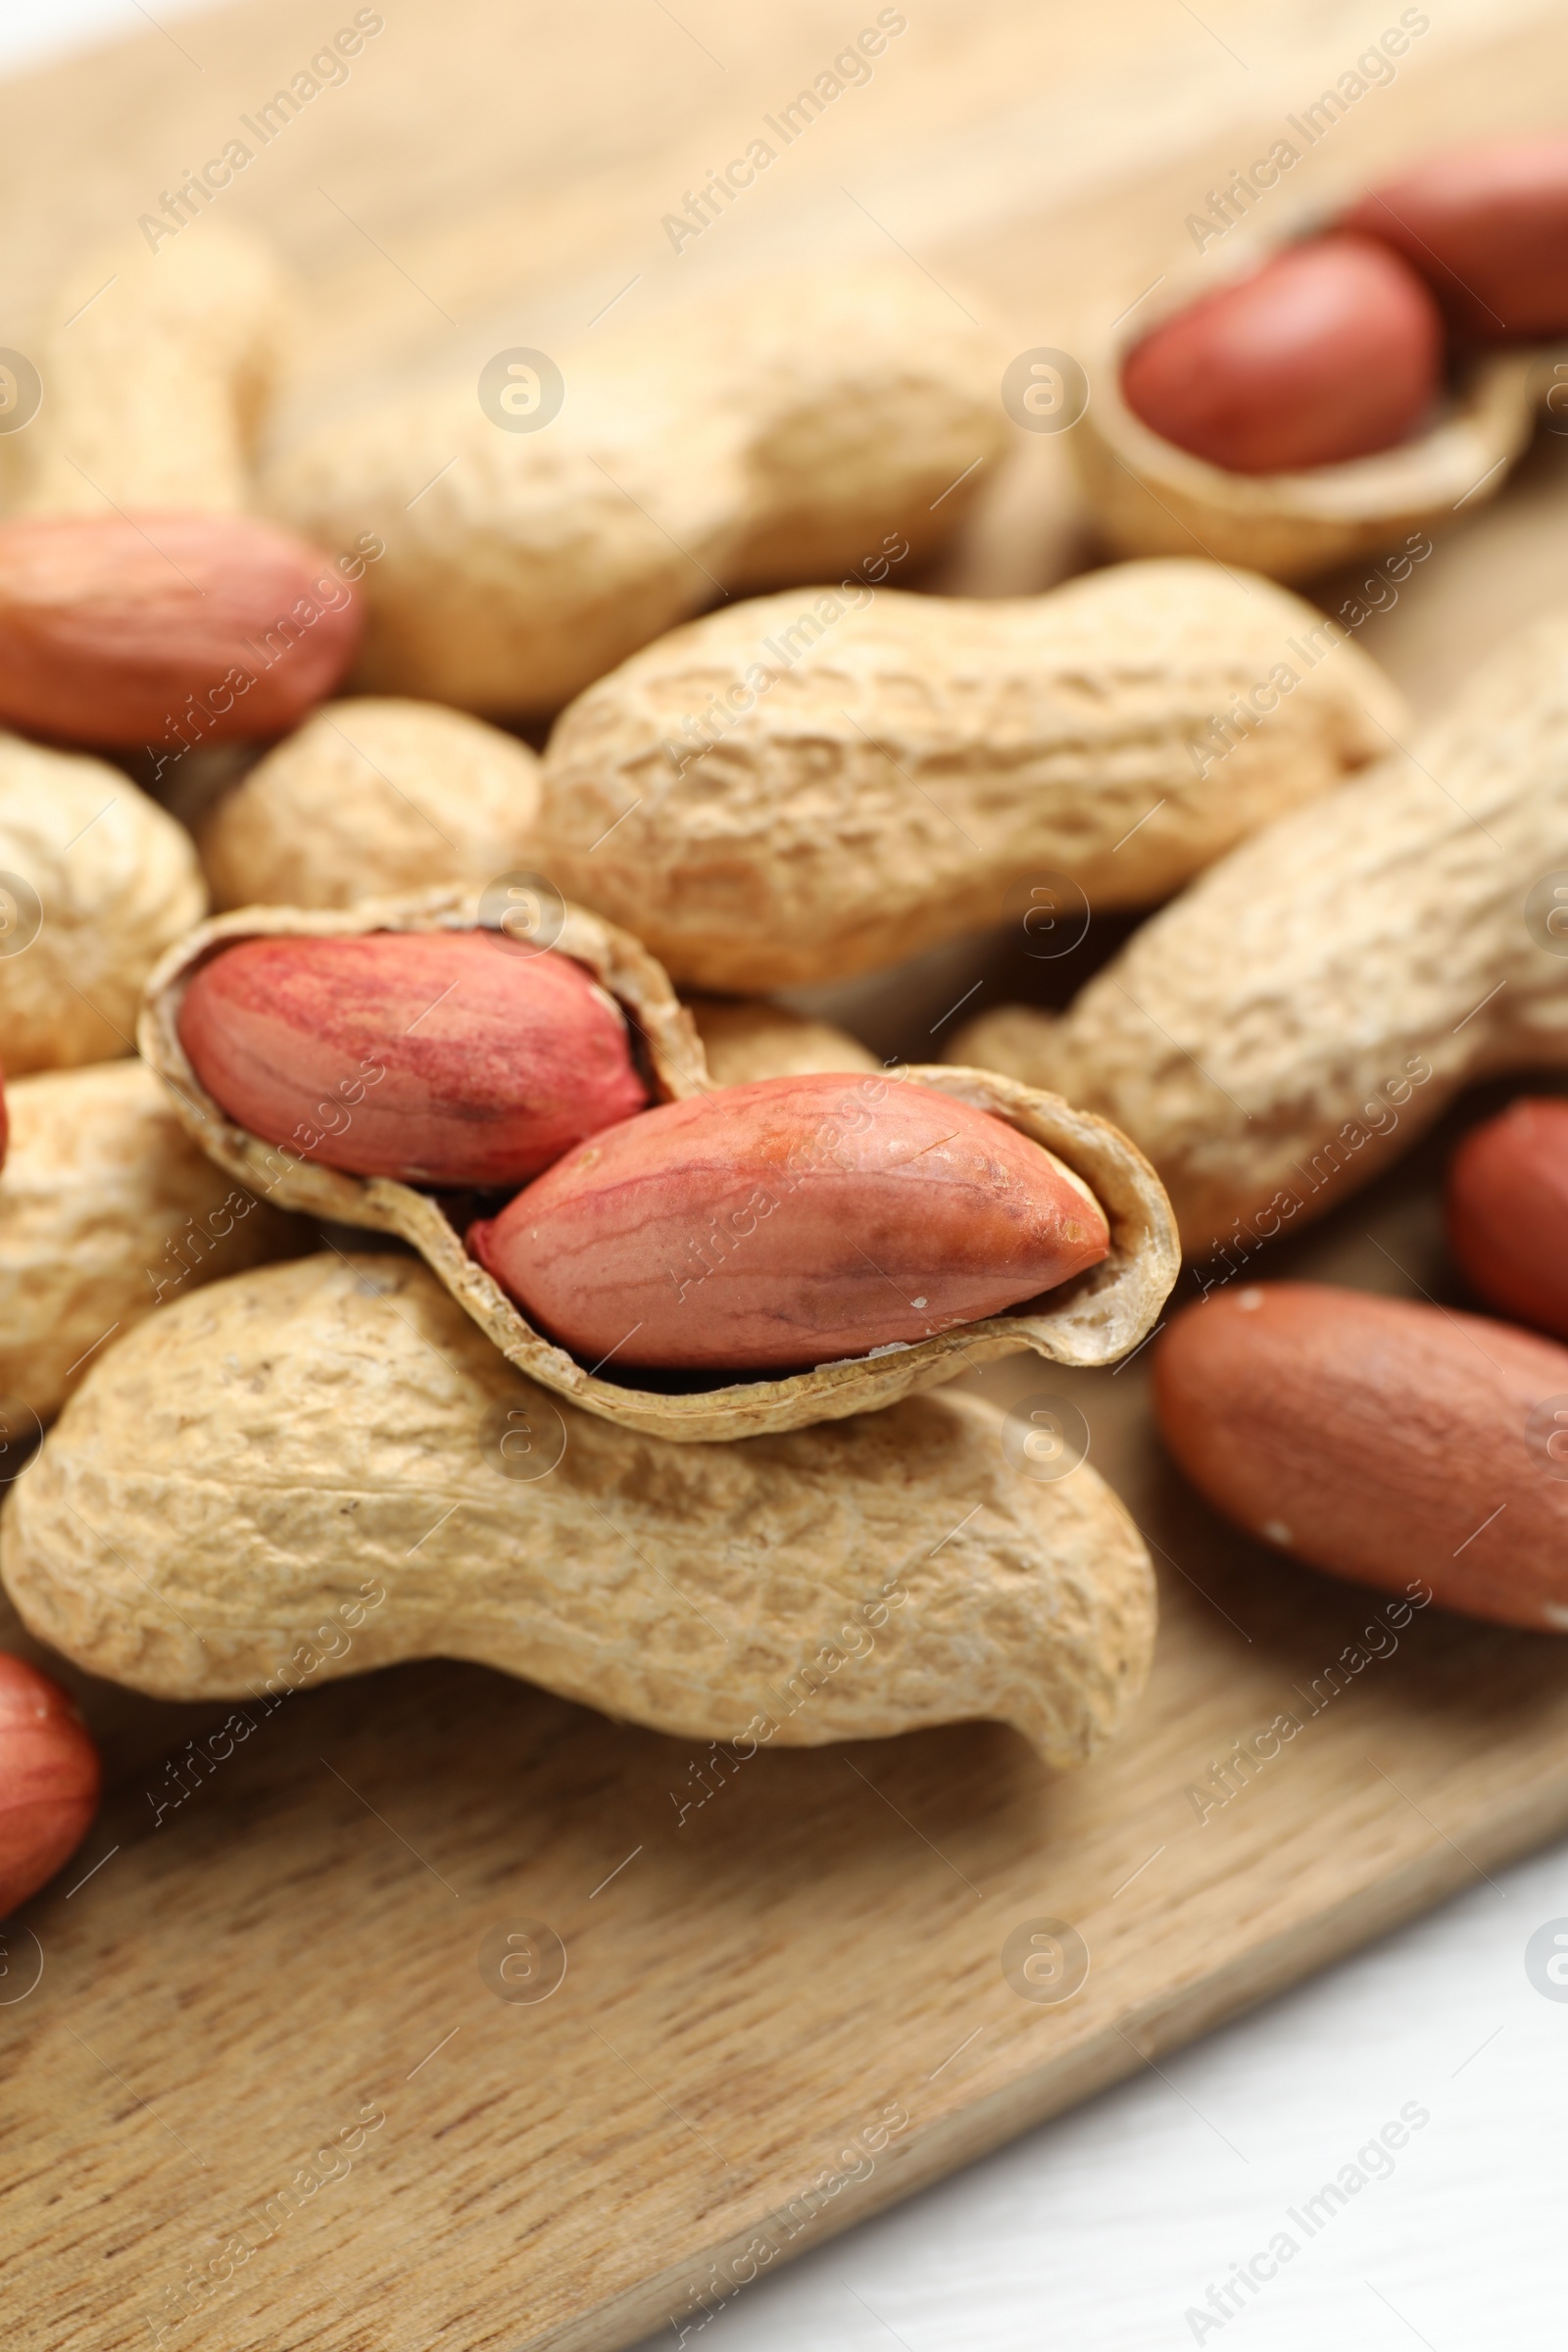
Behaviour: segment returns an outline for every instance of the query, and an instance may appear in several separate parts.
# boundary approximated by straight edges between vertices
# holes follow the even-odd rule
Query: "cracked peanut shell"
[[[1021,1348],[1075,1366],[1112,1362],[1137,1346],[1152,1326],[1180,1266],[1174,1226],[1163,1191],[1147,1161],[1116,1128],[1057,1098],[980,1070],[914,1064],[894,1075],[845,1073],[845,1089],[882,1089],[907,1078],[1004,1119],[1054,1154],[1094,1194],[1110,1226],[1110,1250],[1102,1263],[1037,1301],[909,1345],[778,1378],[723,1379],[719,1385],[637,1387],[589,1369],[538,1332],[465,1247],[460,1230],[479,1209],[470,1196],[452,1201],[388,1178],[352,1176],[270,1146],[228,1118],[198,1081],[177,1034],[184,988],[205,959],[246,937],[343,936],[385,929],[470,931],[481,926],[481,901],[449,891],[338,910],[255,907],[211,920],[172,950],[150,979],[139,1029],[142,1054],[167,1083],[178,1117],[218,1164],[275,1203],[321,1219],[398,1235],[413,1246],[512,1363],[589,1411],[650,1435],[694,1441],[749,1437],[867,1411]],[[673,1102],[712,1090],[696,1032],[660,966],[634,938],[568,905],[551,944],[581,961],[617,1002],[644,1045],[654,1097]]]
[[[1066,443],[1099,531],[1112,552],[1125,557],[1206,556],[1289,581],[1304,579],[1360,556],[1400,545],[1416,533],[1438,533],[1494,495],[1530,440],[1543,368],[1539,352],[1511,350],[1464,358],[1435,415],[1404,442],[1377,454],[1293,472],[1244,473],[1213,464],[1163,438],[1133,413],[1122,392],[1122,367],[1152,329],[1256,270],[1291,245],[1334,225],[1337,206],[1321,203],[1270,216],[1261,232],[1251,224],[1225,232],[1223,246],[1172,264],[1154,301],[1135,304],[1083,359],[1093,397]]]

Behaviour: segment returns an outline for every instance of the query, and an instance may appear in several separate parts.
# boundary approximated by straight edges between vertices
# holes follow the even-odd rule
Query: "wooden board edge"
[[[1481,1861],[1440,1832],[1399,1869],[1380,1875],[1308,1922],[1281,1931],[1163,2003],[1143,2004],[1064,2057],[1046,2063],[971,2106],[960,2106],[893,2149],[853,2201],[827,2203],[754,2276],[763,2276],[917,2194],[1138,2073],[1156,2057],[1177,2052],[1468,1889],[1485,1864],[1506,1866],[1568,1833],[1568,1783],[1533,1790],[1469,1843],[1482,1846]],[[680,2315],[700,2322],[693,2291],[705,2278],[729,2278],[778,2205],[772,2202],[758,2216],[560,2328],[518,2339],[514,2352],[621,2352],[668,2327],[681,2342]]]

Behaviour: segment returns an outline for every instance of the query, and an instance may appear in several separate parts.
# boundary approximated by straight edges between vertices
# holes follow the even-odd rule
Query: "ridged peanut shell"
[[[143,1062],[122,1059],[74,1069],[37,1073],[7,1083],[11,1143],[0,1178],[0,1396],[20,1403],[40,1421],[48,1421],[102,1349],[152,1312],[205,1283],[305,1247],[308,1232],[236,1185],[192,1143],[171,1106],[167,1092]],[[10,1431],[13,1446],[26,1431]]]
[[[1137,305],[1082,358],[1093,396],[1066,443],[1101,536],[1115,554],[1128,557],[1203,556],[1288,581],[1305,579],[1365,553],[1391,548],[1418,532],[1436,534],[1494,495],[1531,437],[1541,362],[1534,352],[1495,353],[1464,361],[1432,423],[1393,449],[1346,462],[1270,474],[1234,472],[1178,447],[1141,421],[1122,395],[1121,370],[1131,351],[1160,322],[1253,271],[1295,240],[1328,224],[1333,207],[1272,214],[1262,229],[1235,226],[1198,260],[1189,254],[1171,265],[1155,297]]]
[[[450,883],[478,887],[503,874],[528,867],[540,791],[538,758],[524,743],[458,710],[404,699],[362,697],[326,704],[268,754],[217,804],[200,830],[198,846],[216,908],[265,904],[329,908]]]
[[[1059,1018],[1014,1006],[980,1015],[956,1036],[952,1052],[1028,1084],[1056,1087],[1118,1122],[1149,1154],[1169,1190],[1189,1250],[1250,1232],[1261,1238],[1334,1207],[1429,1127],[1462,1085],[1490,1073],[1568,1062],[1568,936],[1557,936],[1568,889],[1568,612],[1558,612],[1490,658],[1467,683],[1450,713],[1366,779],[1284,819],[1238,849],[1141,928]]]
[[[685,325],[687,378],[707,430],[712,405],[705,386],[721,385],[725,422],[744,448],[745,500],[723,566],[724,585],[733,594],[858,570],[876,577],[882,561],[917,562],[949,543],[1008,433],[998,391],[1006,353],[989,327],[968,318],[949,294],[899,265],[869,265],[760,281],[738,300],[730,295]]]
[[[1126,564],[1033,598],[979,603],[880,591],[805,591],[724,608],[648,647],[584,693],[559,719],[546,752],[539,855],[561,888],[641,935],[679,982],[733,993],[849,977],[1005,919],[1008,888],[1061,876],[1099,908],[1143,905],[1166,896],[1244,836],[1377,760],[1407,723],[1401,697],[1365,655],[1301,601],[1261,580],[1242,581],[1205,563]],[[1220,759],[1212,723],[1284,664],[1297,678],[1266,717]],[[682,731],[706,711],[712,741]],[[732,724],[710,717],[729,696]]]
[[[996,388],[1003,357],[940,291],[901,269],[780,280],[670,319],[598,330],[590,344],[559,353],[564,405],[537,430],[506,430],[480,403],[472,378],[330,424],[274,462],[262,485],[270,510],[326,546],[348,549],[369,527],[387,551],[364,577],[370,617],[358,680],[368,691],[417,694],[490,714],[552,710],[633,650],[726,589],[889,562],[889,536],[916,557],[948,536],[1006,429]]]
[[[131,1051],[141,989],[155,961],[206,909],[206,893],[189,835],[119,769],[93,758],[60,754],[0,731],[0,1055],[8,1075],[101,1060]]]
[[[425,1270],[407,1258],[330,1254],[242,1276],[182,1302],[107,1354],[15,1491],[0,1527],[0,1569],[28,1628],[91,1671],[170,1698],[234,1696],[298,1681],[328,1610],[384,1593],[313,1672],[322,1680],[420,1656],[469,1657],[660,1731],[701,1740],[736,1740],[766,1718],[778,1744],[813,1744],[977,1717],[1012,1722],[1053,1765],[1079,1763],[1113,1733],[1148,1673],[1155,1613],[1145,1548],[1119,1503],[1086,1464],[1054,1485],[1032,1482],[1004,1460],[998,1413],[971,1398],[912,1399],[883,1414],[739,1446],[675,1446],[557,1404],[502,1361]]]
[[[847,1032],[765,1002],[696,997],[686,1001],[704,1050],[710,1078],[720,1087],[765,1078],[827,1071],[872,1071],[880,1066],[875,1056]]]
[[[29,514],[103,514],[117,508],[237,514],[249,506],[251,454],[272,393],[291,318],[282,268],[268,245],[229,222],[205,218],[151,250],[132,226],[115,247],[89,255],[55,293],[49,307],[54,325],[37,359],[46,393],[36,420],[20,437],[24,479],[13,511]]]
[[[438,1198],[386,1178],[361,1178],[291,1157],[234,1124],[201,1087],[179,1042],[177,1023],[185,983],[202,961],[234,940],[257,936],[331,936],[384,929],[475,929],[479,903],[450,891],[343,910],[249,908],[206,923],[171,952],[149,982],[139,1032],[142,1054],[167,1082],[178,1116],[217,1163],[277,1203],[327,1220],[397,1234],[412,1245],[511,1363],[589,1411],[649,1435],[695,1442],[749,1437],[867,1411],[955,1377],[966,1367],[1023,1348],[1073,1365],[1111,1362],[1142,1341],[1175,1280],[1179,1259],[1168,1203],[1151,1168],[1116,1129],[1059,1100],[983,1072],[915,1065],[898,1073],[1004,1119],[1055,1154],[1094,1194],[1109,1222],[1112,1248],[1103,1262],[1039,1302],[909,1346],[782,1378],[739,1380],[682,1390],[637,1388],[589,1370],[538,1333],[470,1255]],[[554,945],[584,963],[620,1004],[644,1042],[654,1095],[678,1101],[711,1088],[695,1031],[658,963],[628,935],[568,905]],[[845,1074],[845,1088],[897,1084],[899,1079]]]

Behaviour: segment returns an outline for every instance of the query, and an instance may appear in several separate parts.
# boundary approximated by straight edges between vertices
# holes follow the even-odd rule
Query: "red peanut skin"
[[[1499,1322],[1418,1303],[1308,1284],[1281,1283],[1218,1291],[1172,1321],[1155,1350],[1154,1396],[1164,1442],[1187,1476],[1214,1507],[1249,1533],[1330,1574],[1400,1593],[1421,1578],[1442,1605],[1502,1625],[1568,1631],[1568,1349]],[[1546,1426],[1531,1440],[1526,1425],[1543,1404]],[[1550,1400],[1562,1398],[1562,1422],[1552,1422]]]
[[[658,1108],[593,1139],[468,1236],[470,1250],[537,1325],[589,1364],[614,1353],[616,1365],[739,1371],[801,1368],[920,1339],[1029,1299],[1102,1260],[1109,1235],[1101,1207],[1036,1145],[1001,1119],[917,1085],[829,1073],[766,1079]]]
[[[331,557],[271,523],[237,515],[148,514],[24,517],[0,523],[0,723],[64,743],[114,747],[144,744],[175,754],[186,744],[271,737],[287,731],[337,686],[355,655],[363,624],[363,603]]]
[[[229,948],[196,970],[177,1015],[180,1040],[202,1084],[225,1112],[258,1137],[339,1170],[442,1188],[514,1186],[534,1175],[583,1139],[636,1111],[647,1100],[620,1013],[580,965],[552,952],[519,956],[487,934],[374,933],[354,937],[254,939]]]
[[[0,1917],[5,1917],[48,1881],[79,1845],[97,1810],[101,1777],[97,1750],[71,1698],[57,1684],[10,1652],[0,1652]]]
[[[1568,139],[1491,142],[1428,158],[1418,168],[1371,192],[1346,217],[1342,226],[1384,242],[1425,277],[1455,329],[1469,338],[1487,342],[1552,337],[1568,333]]]
[[[1421,279],[1388,249],[1367,238],[1335,233],[1287,249],[1247,280],[1196,304],[1155,327],[1125,361],[1121,386],[1129,407],[1150,428],[1175,445],[1227,469],[1250,474],[1301,470],[1373,454],[1405,440],[1433,403],[1441,382],[1443,331],[1439,310]]]
[[[1450,1163],[1446,1202],[1449,1245],[1468,1283],[1489,1304],[1509,1316],[1568,1339],[1568,1101],[1524,1098],[1463,1139]]]

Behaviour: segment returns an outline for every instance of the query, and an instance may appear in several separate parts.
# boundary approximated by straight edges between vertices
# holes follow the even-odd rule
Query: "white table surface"
[[[690,2345],[713,2352],[1155,2352],[1196,2343],[1246,2352],[1565,2352],[1568,2336],[1568,2004],[1545,2000],[1527,1981],[1522,1956],[1533,1930],[1568,1910],[1568,1845],[1476,1884],[1474,1891],[1276,2002],[744,2291]],[[5,0],[0,12],[0,72],[189,13],[174,0]],[[1431,2115],[1396,2158],[1309,2240],[1290,2217],[1410,2102]],[[1285,2230],[1300,2249],[1230,2316],[1217,2321],[1205,2298]]]

